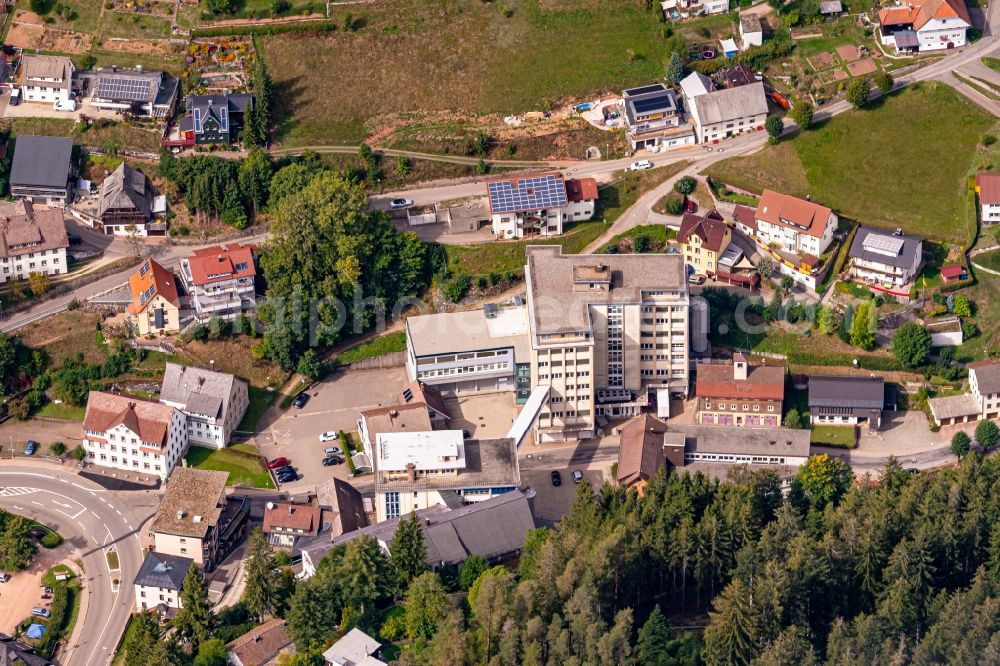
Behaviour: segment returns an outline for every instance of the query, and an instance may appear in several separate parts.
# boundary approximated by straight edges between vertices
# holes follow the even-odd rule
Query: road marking
[[[67,483],[68,485],[69,481],[67,479],[60,477],[58,477],[58,480],[63,483]]]
[[[100,519],[100,517],[97,513],[92,510],[91,511],[91,512],[94,517],[98,519]]]
[[[32,500],[32,503],[39,506],[45,506],[40,502],[38,502],[34,500]]]

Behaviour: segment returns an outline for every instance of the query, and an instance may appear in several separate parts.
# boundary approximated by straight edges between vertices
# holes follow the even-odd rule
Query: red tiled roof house
[[[930,51],[948,49],[964,46],[967,42],[967,30],[973,25],[964,0],[909,0],[905,2],[879,10],[880,38],[883,45],[894,47],[897,52],[906,51]]]
[[[696,418],[698,424],[773,428],[781,425],[786,370],[785,366],[751,366],[743,354],[735,354],[732,364],[703,363],[697,364],[696,398]]]
[[[83,426],[82,444],[87,454],[86,461],[101,466],[131,471],[139,474],[166,478],[187,449],[186,419],[181,412],[169,406],[132,397],[97,391],[90,391]]]
[[[191,299],[191,304],[197,318],[206,319],[216,316],[229,320],[236,318],[240,313],[253,310],[256,304],[255,291],[255,258],[256,246],[252,244],[244,246],[231,244],[225,246],[200,249],[181,261],[180,273]]]
[[[129,285],[132,301],[128,307],[129,321],[138,335],[173,333],[180,331],[180,301],[174,274],[153,259],[147,259],[129,278]]]
[[[980,216],[982,223],[988,225],[995,224],[1000,221],[1000,172],[983,172],[976,175],[975,182],[975,190],[979,198]]]
[[[683,251],[687,264],[697,273],[715,274],[718,270],[718,260],[729,246],[732,236],[731,228],[717,211],[711,210],[704,216],[686,213],[682,218],[678,238],[678,242]]]

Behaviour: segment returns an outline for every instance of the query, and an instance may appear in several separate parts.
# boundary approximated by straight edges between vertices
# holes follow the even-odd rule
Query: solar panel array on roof
[[[99,76],[96,97],[101,99],[135,101],[148,101],[150,97],[150,87],[151,81],[147,78],[132,78],[120,76]]]
[[[674,106],[672,98],[668,94],[664,94],[633,101],[631,103],[637,114],[644,114],[661,109],[672,109]]]
[[[140,277],[144,277],[149,271],[151,267],[149,260],[140,267],[139,272]]]
[[[196,107],[193,111],[193,117],[194,133],[202,133],[202,126],[201,109]]]
[[[220,130],[224,132],[228,131],[229,127],[228,118],[228,109],[225,107],[219,107],[220,126]]]
[[[154,283],[140,295],[140,305],[145,306],[148,301],[152,298],[156,291],[156,287]]]
[[[905,239],[876,234],[869,234],[863,244],[864,248],[869,251],[879,254],[893,257],[898,256],[905,244]]]
[[[519,178],[513,181],[507,180],[488,182],[488,189],[491,208],[494,213],[540,210],[553,207],[564,207],[567,203],[565,185],[562,179],[551,174],[538,177]]]
[[[657,83],[644,86],[623,90],[623,96],[627,97],[645,94],[665,90],[665,86],[661,83]]]

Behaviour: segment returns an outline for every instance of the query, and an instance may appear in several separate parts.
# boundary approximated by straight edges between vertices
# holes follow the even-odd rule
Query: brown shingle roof
[[[248,277],[252,277],[256,274],[253,254],[256,249],[256,245],[250,244],[243,246],[236,244],[224,245],[226,246],[204,248],[197,250],[187,259],[193,283],[199,287],[214,282]]]
[[[756,226],[755,209],[748,206],[741,205],[737,205],[734,210],[733,214],[736,221],[751,229],[755,230]]]
[[[399,396],[400,405],[409,404],[409,405],[423,403],[446,418],[450,418],[445,403],[444,399],[440,391],[437,387],[427,384],[419,380],[413,380]],[[409,401],[406,396],[406,390],[410,391]]]
[[[62,210],[58,208],[52,208],[36,212],[29,201],[15,203],[15,215],[9,218],[0,218],[0,238],[2,242],[0,249],[0,256],[13,257],[31,253],[68,247],[69,243]]]
[[[321,510],[317,502],[311,502],[307,504],[279,503],[266,507],[263,518],[263,531],[268,535],[273,529],[296,531],[300,531],[310,535],[315,535],[320,528]]]
[[[692,235],[697,235],[701,240],[702,247],[714,252],[720,252],[728,228],[721,215],[715,210],[711,210],[704,216],[688,213],[683,215],[678,238],[679,242],[686,244]]]
[[[796,228],[799,232],[818,238],[822,237],[831,213],[831,209],[807,200],[768,190],[764,190],[756,210],[756,219],[777,225]]]
[[[569,179],[565,181],[566,190],[568,201],[576,203],[586,201],[593,201],[598,199],[598,188],[597,181],[593,178],[584,178],[580,179]]]
[[[333,538],[367,526],[368,522],[364,507],[363,497],[359,491],[346,481],[332,478],[316,487],[319,506],[327,510],[326,520],[330,525],[330,536]]]
[[[976,186],[978,191],[981,204],[1000,204],[1000,172],[984,172],[976,175]]]
[[[617,479],[620,484],[627,485],[642,480],[647,481],[655,475],[665,463],[663,451],[663,440],[667,427],[666,423],[648,413],[645,413],[632,419],[620,429],[620,449],[617,474]]]
[[[1000,362],[989,360],[984,360],[966,364],[968,368],[975,371],[977,383],[980,393],[986,395],[1000,393]]]
[[[243,666],[263,666],[277,656],[281,650],[289,646],[292,642],[286,630],[286,620],[276,618],[255,627],[245,634],[228,643],[226,647],[238,657]]]
[[[166,490],[152,524],[152,531],[161,533],[199,538],[204,538],[209,527],[217,524],[222,510],[220,505],[223,497],[229,473],[221,471],[198,470],[179,466],[173,470],[166,485]]]
[[[784,392],[784,382],[786,370],[784,366],[755,366],[748,368],[747,380],[735,380],[733,365],[698,363],[697,370],[696,396],[708,398],[740,398],[770,400],[783,400]]]
[[[164,445],[174,411],[172,407],[138,398],[97,391],[90,391],[83,426],[86,431],[102,433],[123,424],[143,442],[150,443],[160,447]]]
[[[369,409],[360,412],[368,432],[369,440],[374,444],[378,434],[382,433],[403,432],[424,432],[432,430],[432,426],[426,404],[421,402],[388,406]]]

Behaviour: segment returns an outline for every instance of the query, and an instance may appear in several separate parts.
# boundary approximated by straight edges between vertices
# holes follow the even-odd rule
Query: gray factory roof
[[[810,431],[803,429],[771,428],[748,428],[735,426],[669,425],[670,433],[682,433],[685,438],[685,453],[705,453],[729,455],[777,455],[808,458],[810,443]]]
[[[528,362],[529,356],[527,316],[525,306],[497,308],[494,315],[488,319],[483,309],[412,316],[406,319],[408,337],[415,356],[419,357],[494,349],[513,348],[516,362]]]
[[[494,439],[464,439],[464,449],[466,466],[456,474],[447,474],[431,476],[419,476],[413,482],[406,478],[396,479],[389,479],[379,472],[377,457],[374,461],[375,492],[382,492],[436,490],[455,490],[471,488],[491,488],[520,485],[520,477],[516,441],[511,438],[498,438]]]
[[[848,376],[812,376],[809,380],[808,407],[830,407],[860,409],[883,409],[885,401],[885,390],[883,377],[867,376],[856,377]]]

